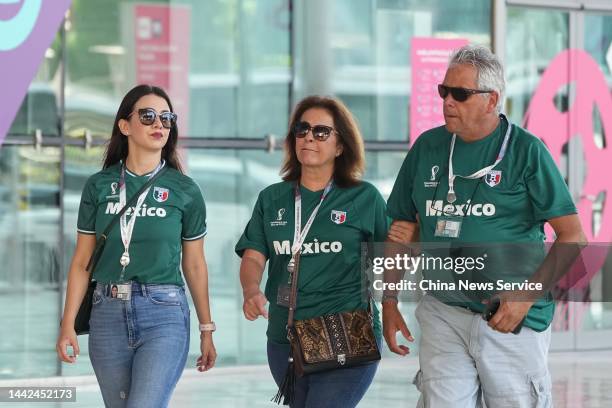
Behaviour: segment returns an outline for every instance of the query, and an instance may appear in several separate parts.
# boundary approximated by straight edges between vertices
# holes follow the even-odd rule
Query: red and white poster
[[[162,87],[169,95],[178,118],[178,127],[181,136],[188,135],[189,113],[189,81],[190,29],[191,10],[188,6],[178,5],[167,5],[135,4],[133,10],[135,65],[135,80],[137,84],[150,84]]]
[[[437,85],[443,82],[451,53],[462,46],[468,44],[468,39],[454,39],[420,38],[414,37],[411,43],[411,64],[412,70],[411,87],[410,126],[410,139],[413,144],[420,134],[427,130],[445,124],[442,112],[442,101],[437,92]]]

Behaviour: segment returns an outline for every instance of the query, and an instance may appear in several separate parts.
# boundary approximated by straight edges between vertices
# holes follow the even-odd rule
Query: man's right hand
[[[249,293],[243,293],[244,299],[243,306],[243,310],[245,318],[252,321],[257,319],[260,315],[267,319],[268,319],[268,312],[266,308],[266,305],[268,301],[264,294],[258,289]]]
[[[397,301],[388,300],[383,302],[383,332],[385,340],[390,350],[395,353],[404,356],[410,353],[409,348],[405,345],[397,345],[396,333],[400,331],[405,339],[412,343],[414,340],[398,308]]]

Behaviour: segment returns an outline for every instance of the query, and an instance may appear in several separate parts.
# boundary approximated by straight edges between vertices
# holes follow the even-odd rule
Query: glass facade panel
[[[612,330],[612,303],[603,301],[612,298],[612,253],[609,253],[600,273],[592,282],[589,289],[593,302],[581,305],[580,318],[578,328],[583,331]],[[610,91],[612,93],[612,14],[585,13],[584,35],[585,41],[585,51],[596,61],[605,77]],[[594,109],[593,116],[596,146],[609,149],[611,134],[605,132],[599,111]],[[594,206],[594,213],[601,215],[606,199],[605,194],[601,194],[596,200]]]
[[[516,123],[523,123],[523,118],[543,72],[555,56],[569,47],[569,13],[564,11],[534,9],[518,7],[508,7],[508,12],[506,44],[506,60],[505,73],[507,82],[506,89],[506,101],[504,109],[509,119]],[[556,105],[561,108],[564,102],[566,107],[569,96],[569,89],[563,89],[560,94]]]
[[[365,140],[409,141],[410,117],[411,74],[410,65],[411,39],[415,37],[454,38],[464,38],[476,43],[490,46],[491,41],[490,28],[490,2],[472,0],[459,2],[451,0],[439,0],[426,2],[409,0],[374,1],[370,0],[296,0],[296,18],[295,94],[296,98],[312,93],[333,94],[341,98],[358,118]],[[459,13],[463,17],[455,18]]]
[[[95,136],[107,138],[117,107],[124,93],[139,82],[155,82],[164,86],[176,104],[184,102],[185,106],[177,106],[182,136],[201,137],[261,137],[269,133],[280,134],[286,125],[289,108],[290,73],[289,36],[290,11],[286,2],[226,1],[169,1],[147,2],[124,1],[92,2],[74,0],[68,34],[68,55],[66,115],[67,134],[76,137],[82,136],[86,128]],[[163,8],[160,19],[151,18],[153,28],[159,21],[159,42],[151,44],[146,36],[136,28],[155,5]],[[162,74],[144,75],[158,69]],[[181,30],[183,25],[190,27],[189,31]],[[174,70],[182,70],[182,75],[174,74]],[[163,50],[166,45],[170,50],[166,55]],[[167,54],[170,62],[164,59]]]
[[[278,173],[282,158],[282,152],[277,152],[271,155],[264,152],[223,150],[190,150],[187,154],[186,171],[201,187],[207,207],[207,235],[205,241],[205,250],[209,274],[212,315],[220,328],[215,337],[215,342],[219,356],[219,364],[235,364],[262,363],[266,362],[265,349],[265,340],[266,321],[262,318],[254,322],[245,321],[242,311],[242,291],[239,280],[239,272],[240,258],[234,253],[234,247],[249,219],[259,192],[268,185],[280,181]],[[197,330],[195,313],[192,313],[192,336],[191,353],[196,353],[199,349],[199,334]]]
[[[542,74],[556,55],[569,47],[569,12],[563,11],[516,7],[508,7],[507,11],[506,62],[505,70],[506,80],[506,99],[504,107],[504,111],[512,122],[525,126],[525,116],[531,100],[539,83]],[[569,306],[566,301],[557,304],[555,320],[552,331],[565,332],[571,329],[572,324],[566,311]],[[565,86],[558,93],[555,100],[556,107],[560,110],[567,109],[570,96],[569,87]],[[567,178],[567,151],[565,150],[560,170]],[[565,141],[569,140],[569,128],[565,127],[564,134],[555,136]]]
[[[0,338],[0,379],[11,378],[49,376],[57,374],[57,358],[53,349],[58,328],[61,305],[59,286],[61,281],[60,204],[61,151],[58,147],[0,146],[0,266],[0,320],[3,334]],[[60,135],[59,88],[61,45],[58,36],[47,51],[8,132],[8,136],[31,139],[36,129],[42,131],[44,137],[56,138]]]
[[[36,75],[33,79],[9,130],[9,134],[20,137],[32,136],[35,130],[41,130],[45,136],[56,137],[60,136],[60,110],[58,97],[61,72],[61,55],[62,51],[59,36],[58,36],[47,50]]]
[[[59,296],[60,269],[59,228],[60,211],[59,204],[59,148],[44,148],[38,151],[31,147],[4,146],[0,151],[0,254],[0,318],[3,334],[0,338],[0,378],[51,376],[56,373],[56,356],[53,350],[59,324],[60,301]]]

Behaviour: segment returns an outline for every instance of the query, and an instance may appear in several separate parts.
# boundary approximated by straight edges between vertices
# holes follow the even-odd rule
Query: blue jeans
[[[294,399],[291,408],[351,408],[356,407],[372,382],[378,366],[378,361],[350,368],[342,368],[324,372],[307,375],[297,379],[295,387]],[[288,358],[290,351],[290,345],[268,341],[267,346],[268,362],[273,378],[278,386],[282,383],[288,367]],[[380,350],[381,339],[376,339]]]
[[[131,300],[125,301],[111,297],[110,285],[98,284],[93,296],[93,306],[90,321],[89,354],[102,394],[106,407],[166,407],[184,368],[188,354],[189,342],[189,310],[184,288],[174,285],[140,284],[133,281]]]

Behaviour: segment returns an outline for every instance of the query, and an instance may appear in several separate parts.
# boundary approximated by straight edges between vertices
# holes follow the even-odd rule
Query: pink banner
[[[410,117],[410,139],[412,144],[424,131],[445,124],[442,112],[442,101],[437,92],[437,85],[443,82],[451,53],[462,46],[468,44],[468,40],[464,39],[413,38],[411,44],[411,68],[412,66]]]
[[[135,62],[137,84],[152,84],[163,88],[169,94],[178,117],[178,126],[180,135],[187,135],[189,131],[189,81],[190,27],[191,10],[188,6],[136,4],[134,8]]]

